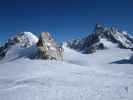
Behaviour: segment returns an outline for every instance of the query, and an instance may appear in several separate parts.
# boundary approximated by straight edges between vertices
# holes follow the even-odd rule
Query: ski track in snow
[[[133,100],[133,68],[132,64],[128,63],[123,64],[111,63],[113,62],[125,59],[130,56],[132,52],[127,50],[120,49],[116,49],[99,51],[97,53],[88,55],[84,55],[74,51],[67,48],[65,48],[64,58],[64,62],[58,61],[51,61],[35,60],[31,60],[24,58],[20,58],[20,59],[5,63],[7,61],[2,61],[5,62],[0,64],[0,100],[90,100]],[[120,52],[115,52],[118,50]]]

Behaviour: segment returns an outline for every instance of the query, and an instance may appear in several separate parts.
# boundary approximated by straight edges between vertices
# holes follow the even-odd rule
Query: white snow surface
[[[30,45],[31,46],[37,43],[38,41],[38,37],[33,34],[30,32],[20,32],[22,33],[18,33],[18,35],[22,34],[22,36],[20,36],[20,44],[19,42],[18,46],[21,45],[19,46]]]
[[[128,35],[128,32],[126,31],[121,32],[125,35]]]
[[[117,47],[117,44],[111,42],[106,39],[102,38],[100,38],[100,43],[103,43],[105,48],[108,48]]]
[[[7,51],[6,56],[2,59],[4,60],[0,61],[0,62],[4,63],[2,62],[6,62],[16,60],[22,58],[31,58],[36,55],[37,51],[37,49],[36,45],[30,46],[32,47],[24,48],[19,48],[18,45],[15,45]]]
[[[31,60],[24,56],[20,56],[15,55],[15,51],[9,55],[2,61],[0,61],[0,100],[133,100],[133,66],[128,59],[132,52],[128,50],[116,48],[112,48],[104,50],[100,50],[95,53],[87,55],[80,54],[80,53],[70,49],[64,46],[64,61],[36,60]],[[29,51],[34,52],[28,49],[27,53]]]
[[[133,46],[132,42],[129,40],[124,36],[126,33],[120,34],[122,33],[118,32],[114,34],[113,32],[112,34],[116,40],[117,40],[121,43],[126,47],[128,48],[132,48]]]

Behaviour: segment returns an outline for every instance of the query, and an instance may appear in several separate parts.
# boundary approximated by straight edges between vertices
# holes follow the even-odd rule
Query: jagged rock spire
[[[43,32],[40,36],[39,40],[37,44],[38,50],[37,58],[47,59],[51,59],[62,60],[63,58],[63,48],[57,44],[53,38],[50,34],[49,32]]]

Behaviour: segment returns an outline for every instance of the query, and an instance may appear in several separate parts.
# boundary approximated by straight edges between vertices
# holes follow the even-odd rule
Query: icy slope
[[[133,68],[131,63],[129,62],[122,61],[127,59],[132,52],[131,51],[122,49],[116,48],[100,51],[94,54],[86,55],[81,54],[72,50],[68,48],[64,47],[65,52],[64,53],[64,60],[63,62],[59,61],[39,60],[31,60],[23,57],[18,59],[15,59],[11,61],[7,61],[8,60],[4,59],[6,61],[3,62],[0,61],[0,100],[90,100],[132,100],[133,98],[132,93],[133,95]],[[114,52],[114,50],[120,52]],[[122,64],[118,62],[122,62],[124,64]]]
[[[6,55],[0,62],[4,63],[5,62],[9,62],[19,59],[24,58],[26,58],[29,59],[27,58],[31,59],[35,57],[37,53],[37,49],[36,45],[33,45],[33,46],[26,48],[19,48],[16,46],[14,46],[7,51]]]

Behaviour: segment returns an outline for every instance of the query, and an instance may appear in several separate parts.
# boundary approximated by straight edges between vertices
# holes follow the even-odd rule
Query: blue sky
[[[51,34],[57,39],[55,40],[62,41],[69,40],[73,38],[86,36],[88,33],[92,32],[94,27],[96,23],[100,23],[109,26],[113,25],[117,25],[121,27],[122,29],[126,30],[130,33],[133,33],[133,0],[0,0],[0,41],[4,41],[10,36],[14,35],[16,32],[27,31],[33,32],[34,34],[39,35],[41,32],[46,31],[53,33]]]

